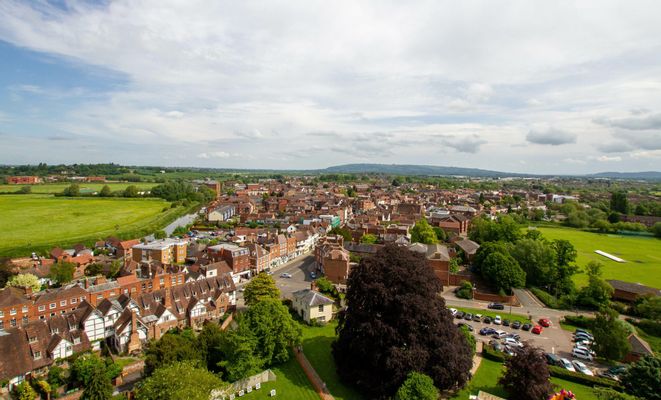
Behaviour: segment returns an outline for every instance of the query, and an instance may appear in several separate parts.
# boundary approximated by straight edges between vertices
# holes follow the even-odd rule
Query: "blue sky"
[[[71,0],[32,2],[5,0],[0,5],[0,163],[32,163],[117,162],[122,164],[254,168],[316,168],[351,162],[411,163],[485,168],[516,172],[547,173],[660,170],[661,164],[661,5],[657,1],[619,2],[477,1],[351,2],[284,1],[280,2],[179,1],[139,2],[125,0],[89,2]]]

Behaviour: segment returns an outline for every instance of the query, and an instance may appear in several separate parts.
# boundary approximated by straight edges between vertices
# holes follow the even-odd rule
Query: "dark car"
[[[520,328],[525,331],[529,331],[532,327],[532,325],[528,323],[526,323]]]
[[[455,318],[460,319],[462,319],[464,317],[465,313],[463,311],[459,311],[455,314]]]
[[[471,325],[461,322],[456,325],[459,327],[465,326],[468,330],[472,332],[474,329]]]
[[[464,319],[469,321],[472,320],[473,315],[471,313],[467,313],[466,315],[465,313]]]
[[[484,336],[487,335],[488,335],[487,330],[489,328],[482,328],[481,330],[480,328],[479,334]]]
[[[557,356],[557,355],[549,353],[545,353],[546,360],[547,364],[552,365],[559,365],[560,363],[560,357]]]
[[[502,310],[504,310],[504,305],[499,303],[489,303],[488,306],[489,309]]]
[[[475,314],[472,319],[472,320],[476,322],[480,322],[481,318],[479,315]]]
[[[505,326],[510,326],[510,321],[511,320],[505,319],[502,321],[502,325]]]
[[[488,316],[483,319],[483,323],[488,324],[490,324],[492,321],[491,317]]]
[[[515,322],[512,322],[510,326],[512,327],[510,328],[516,329],[520,329],[521,325],[522,324],[518,321],[513,321]]]
[[[491,335],[496,332],[495,331],[494,329],[489,327],[484,327],[486,328],[483,328],[478,332],[482,335]]]

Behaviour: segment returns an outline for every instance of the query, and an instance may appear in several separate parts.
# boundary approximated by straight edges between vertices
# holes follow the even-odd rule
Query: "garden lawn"
[[[290,399],[313,400],[318,400],[319,396],[314,390],[306,375],[296,360],[293,354],[291,354],[289,361],[277,367],[270,369],[276,374],[276,380],[271,382],[264,382],[259,390],[253,390],[253,392],[245,395],[241,399],[249,400],[274,399],[268,395],[271,389],[276,389],[276,399]]]
[[[509,307],[505,305],[505,310],[496,310],[498,311],[480,309],[461,307],[448,307],[450,308],[454,308],[461,311],[470,313],[474,315],[477,314],[482,314],[483,317],[488,316],[493,318],[497,315],[500,315],[502,319],[508,319],[512,322],[517,321],[521,322],[522,324],[527,323],[533,323],[525,316],[514,314],[509,315]],[[516,308],[513,309],[516,311]]]
[[[169,203],[161,199],[81,198],[55,197],[51,195],[1,195],[0,203],[0,256],[13,256],[28,255],[33,251],[47,251],[56,246],[70,246],[79,242],[88,243],[111,236],[136,238],[152,233],[162,228],[186,210],[182,207],[171,209]]]
[[[123,191],[127,187],[132,185],[136,186],[139,190],[148,190],[157,185],[157,183],[127,182],[89,183],[83,183],[79,183],[81,193],[85,194],[97,192],[101,190],[103,186],[108,185],[112,191]],[[30,186],[32,194],[50,194],[61,193],[65,188],[69,187],[72,183],[44,183],[46,184],[24,185],[12,185],[4,184],[0,185],[0,193],[8,193],[15,192],[26,186]]]
[[[465,388],[455,394],[451,399],[464,400],[468,399],[471,394],[476,395],[480,390],[500,397],[507,398],[508,394],[498,383],[504,369],[503,365],[501,363],[484,358],[482,358],[480,365],[472,379]]]
[[[551,381],[554,385],[557,385],[556,390],[559,391],[563,389],[572,391],[576,397],[577,400],[596,400],[597,398],[595,393],[592,387],[561,379],[552,376]]]
[[[661,289],[661,240],[650,236],[631,236],[625,235],[593,233],[570,228],[554,227],[537,227],[546,239],[567,239],[574,245],[578,252],[577,263],[582,269],[589,261],[598,261],[604,265],[603,272],[604,279],[614,279],[639,283]],[[595,250],[600,250],[624,259],[626,263],[619,263],[594,253]],[[578,287],[587,285],[587,274],[581,273],[574,276],[574,280]]]
[[[303,336],[302,340],[304,353],[320,377],[326,384],[328,389],[335,399],[340,400],[346,400],[361,399],[364,397],[351,388],[344,385],[337,374],[333,357],[331,353],[331,343],[336,339],[335,330],[337,326],[337,321],[333,321],[322,327],[312,327],[305,325],[303,327]]]

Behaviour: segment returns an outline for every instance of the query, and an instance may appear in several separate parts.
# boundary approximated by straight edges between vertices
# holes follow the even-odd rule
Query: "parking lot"
[[[494,339],[489,335],[484,336],[479,334],[480,329],[487,327],[497,330],[501,330],[507,333],[515,333],[519,335],[521,343],[528,342],[534,346],[542,348],[545,352],[553,354],[571,361],[575,359],[584,363],[597,374],[597,369],[604,369],[593,361],[589,361],[572,357],[573,339],[573,334],[560,328],[558,321],[553,318],[548,318],[551,322],[551,326],[544,328],[541,334],[532,334],[532,329],[528,331],[521,329],[514,329],[510,326],[497,325],[493,323],[484,323],[483,320],[477,321],[454,318],[455,324],[463,323],[473,327],[472,333],[477,341],[481,341],[484,345],[488,345],[489,341]],[[504,312],[500,316],[504,319],[508,319],[508,314]],[[537,320],[530,322],[532,326],[539,325]]]

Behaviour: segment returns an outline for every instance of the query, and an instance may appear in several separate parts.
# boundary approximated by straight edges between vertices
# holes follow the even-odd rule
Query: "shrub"
[[[649,334],[653,336],[661,337],[661,321],[657,321],[645,319],[638,321],[627,317],[626,321],[645,331],[645,333]]]
[[[611,388],[618,390],[621,390],[621,386],[618,382],[611,380],[594,376],[590,376],[577,372],[573,372],[557,366],[549,366],[549,369],[551,376],[592,387],[596,385]]]
[[[467,281],[463,280],[462,282],[461,280],[460,286],[456,291],[456,296],[460,298],[468,299],[472,299],[473,297],[473,287],[471,283]]]
[[[559,308],[559,304],[558,299],[554,296],[543,290],[533,286],[530,290],[540,301],[550,308]]]
[[[581,328],[588,329],[592,329],[593,324],[595,319],[583,316],[579,316],[565,315],[561,322],[564,322]]]
[[[498,362],[503,363],[507,360],[509,356],[503,352],[499,352],[495,350],[488,345],[485,344],[483,347],[482,354],[484,358],[494,361]]]

